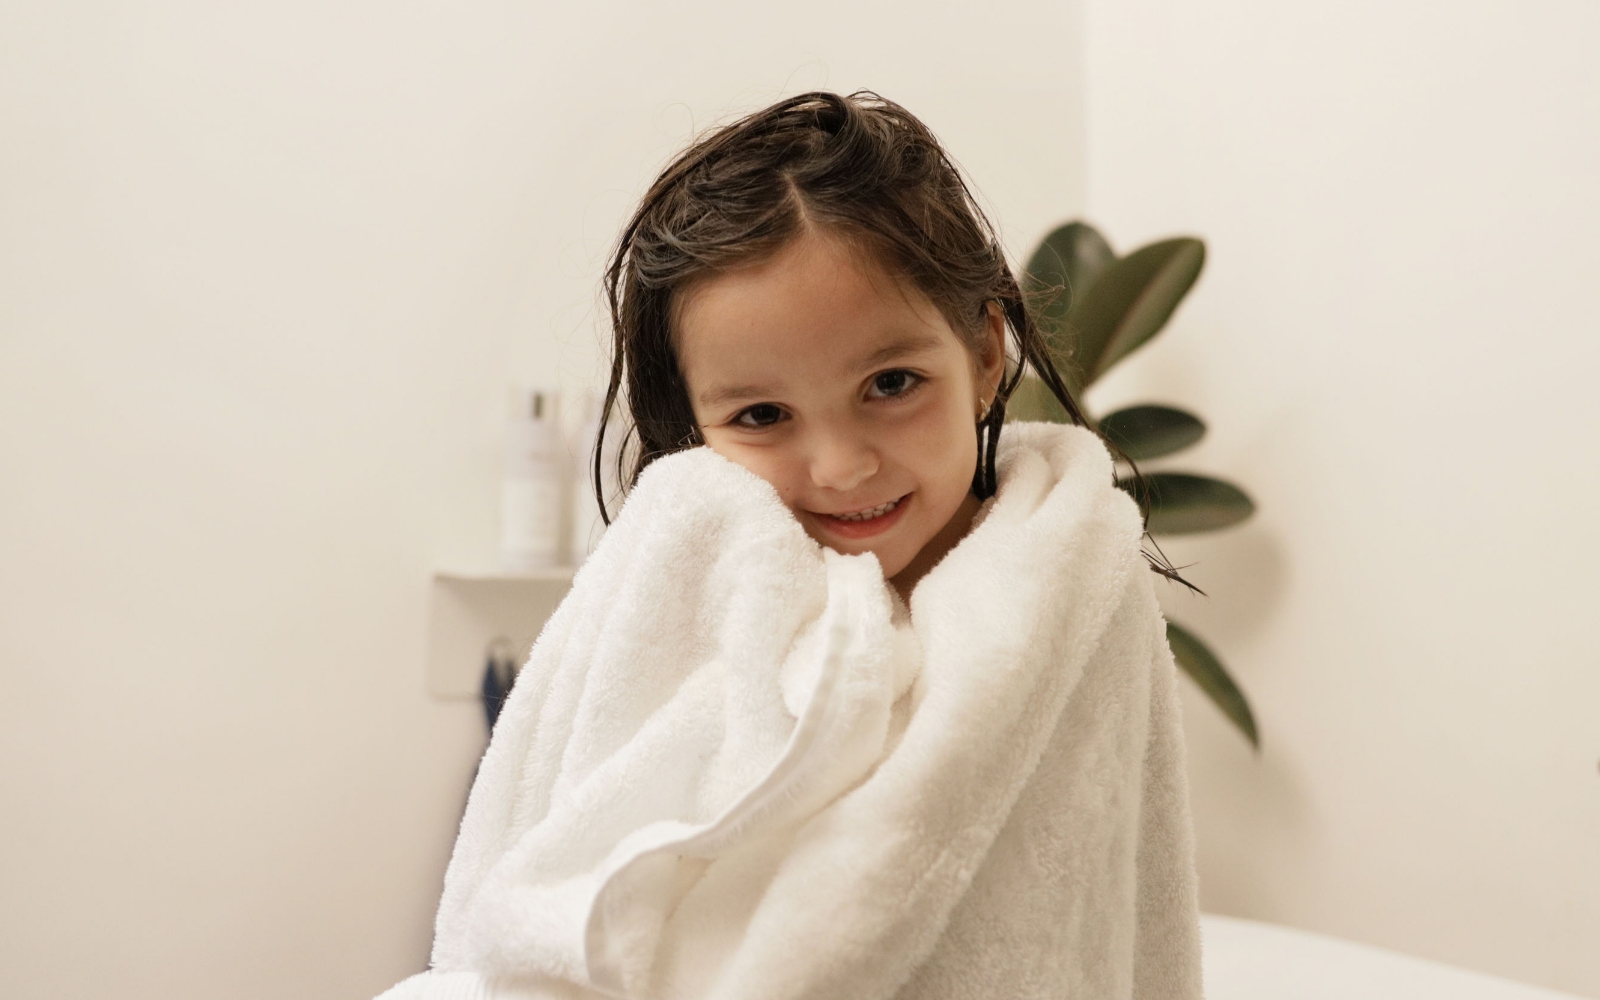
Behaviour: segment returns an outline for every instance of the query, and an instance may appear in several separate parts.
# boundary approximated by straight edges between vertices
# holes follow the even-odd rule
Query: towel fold
[[[885,582],[875,556],[843,556],[815,544],[765,481],[702,447],[653,462],[543,631],[504,707],[472,792],[446,877],[430,971],[398,984],[382,1000],[545,1000],[608,997],[672,1000],[958,1000],[1007,997],[1199,998],[1197,897],[1174,669],[1152,583],[1139,552],[1141,524],[1134,502],[1114,486],[1110,456],[1091,431],[1062,425],[1011,424],[1000,442],[999,487],[970,533],[915,587],[908,611]]]

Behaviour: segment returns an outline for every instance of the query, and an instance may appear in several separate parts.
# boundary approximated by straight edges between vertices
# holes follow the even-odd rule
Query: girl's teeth
[[[881,516],[893,510],[897,505],[899,501],[892,501],[865,511],[841,515],[834,515],[838,520],[855,521],[865,521]]]

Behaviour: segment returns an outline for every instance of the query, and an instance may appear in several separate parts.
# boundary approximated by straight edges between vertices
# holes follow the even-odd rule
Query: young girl
[[[866,92],[791,97],[701,139],[663,172],[622,234],[606,277],[616,343],[607,407],[624,401],[634,436],[626,502],[539,639],[502,713],[470,798],[439,909],[432,967],[385,994],[387,998],[872,998],[1199,998],[1198,918],[1173,664],[1140,543],[1144,528],[1101,440],[1087,427],[1004,423],[1005,401],[1028,366],[1084,424],[1050,361],[994,234],[932,134],[904,108]]]

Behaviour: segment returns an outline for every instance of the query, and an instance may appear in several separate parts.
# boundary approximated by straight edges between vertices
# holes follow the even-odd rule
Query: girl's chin
[[[885,579],[891,579],[905,568],[911,561],[909,557],[899,554],[896,550],[900,547],[889,545],[858,544],[847,546],[837,541],[817,539],[823,546],[843,555],[858,555],[872,553],[878,560]]]
[[[866,537],[850,537],[815,524],[817,518],[806,518],[812,523],[808,532],[817,543],[842,555],[860,555],[870,552],[877,558],[886,578],[891,577],[909,564],[912,555],[905,553],[904,530],[878,532]]]

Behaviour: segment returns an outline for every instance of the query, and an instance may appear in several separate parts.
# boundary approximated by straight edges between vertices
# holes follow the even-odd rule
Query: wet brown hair
[[[1008,399],[1028,368],[1039,376],[1076,425],[1090,426],[1056,369],[993,227],[933,133],[904,107],[864,89],[845,96],[819,90],[790,97],[701,136],[667,166],[647,191],[612,251],[603,282],[613,329],[612,365],[591,469],[602,516],[609,524],[602,457],[609,417],[620,398],[627,402],[634,448],[617,448],[618,480],[627,491],[650,461],[703,443],[673,346],[674,303],[694,281],[768,260],[800,234],[816,228],[844,241],[923,293],[971,350],[977,346],[987,324],[988,302],[997,302],[1010,332],[1009,364],[985,420],[976,425],[979,456],[972,491],[984,499],[996,491],[995,453]]]
[[[998,301],[1011,332],[1015,354],[1037,370],[1078,425],[1087,423],[1056,372],[989,221],[930,130],[906,109],[868,90],[845,96],[817,91],[788,98],[701,137],[661,173],[618,238],[603,283],[612,316],[613,356],[604,414],[625,397],[638,443],[630,468],[618,467],[621,482],[630,487],[645,466],[663,455],[703,443],[673,347],[674,298],[699,278],[769,259],[812,226],[848,241],[927,296],[969,348],[979,342],[990,301]],[[980,466],[974,473],[974,489],[983,498],[994,492],[993,454],[1007,399],[1022,374],[1022,366],[1010,366],[980,433]],[[598,492],[602,467],[597,445],[594,471]]]

